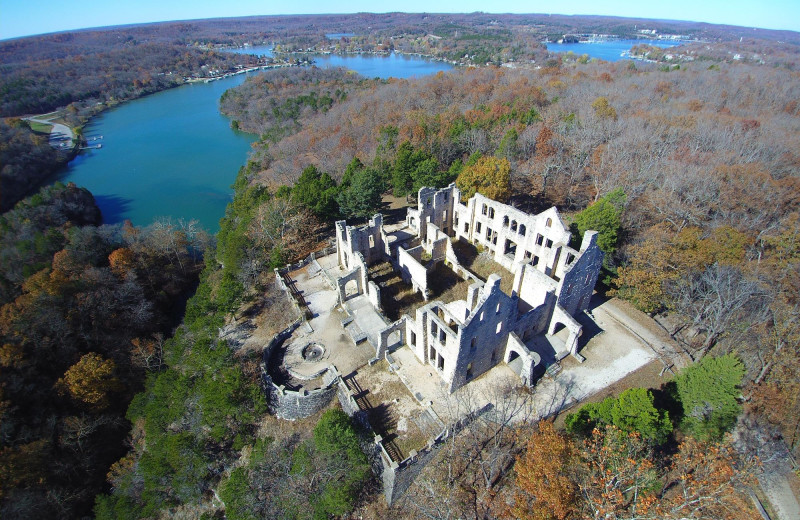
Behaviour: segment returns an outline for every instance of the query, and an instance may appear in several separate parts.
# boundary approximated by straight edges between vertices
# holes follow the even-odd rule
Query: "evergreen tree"
[[[699,362],[684,369],[675,380],[678,395],[684,414],[681,423],[681,428],[700,440],[719,440],[735,423],[741,408],[737,400],[740,394],[739,389],[745,370],[740,360],[732,354],[716,357],[705,357]]]
[[[574,224],[572,229],[574,243],[579,244],[586,230],[594,230],[598,232],[597,243],[601,250],[605,252],[607,256],[611,255],[616,251],[622,228],[621,217],[626,199],[623,189],[619,188],[602,197],[575,216]]]
[[[384,187],[381,177],[377,172],[371,169],[363,169],[356,172],[352,177],[350,186],[340,193],[336,199],[343,215],[348,218],[371,217],[381,206]]]
[[[624,432],[639,432],[644,439],[660,444],[664,442],[672,430],[672,426],[666,411],[657,409],[654,405],[654,397],[648,389],[642,388],[632,388],[624,392],[617,398],[610,397],[599,403],[589,403],[585,405],[574,414],[569,414],[565,420],[566,429],[571,433],[587,435],[599,424],[612,425]]]
[[[308,208],[317,216],[324,221],[331,221],[338,217],[339,209],[336,200],[339,190],[336,183],[328,173],[319,172],[313,164],[305,168],[300,177],[291,190],[291,197],[292,201]]]

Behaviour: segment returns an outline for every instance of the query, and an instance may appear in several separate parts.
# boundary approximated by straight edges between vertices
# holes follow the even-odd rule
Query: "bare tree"
[[[715,263],[699,274],[691,275],[686,279],[679,280],[668,287],[679,311],[691,320],[690,326],[705,331],[705,338],[695,354],[695,359],[702,358],[722,334],[735,324],[758,323],[764,319],[768,310],[769,299],[757,281],[746,278],[738,268]]]

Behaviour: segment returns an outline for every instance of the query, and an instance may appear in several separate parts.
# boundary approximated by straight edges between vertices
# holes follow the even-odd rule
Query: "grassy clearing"
[[[42,123],[37,121],[29,121],[29,125],[33,131],[38,133],[49,134],[54,125]]]

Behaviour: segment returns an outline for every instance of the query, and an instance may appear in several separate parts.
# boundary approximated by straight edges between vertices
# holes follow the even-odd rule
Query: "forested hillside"
[[[5,211],[9,209],[29,191],[32,187],[37,185],[66,163],[70,155],[66,153],[57,151],[49,145],[47,136],[34,133],[27,122],[14,118],[6,120],[0,120],[0,184],[3,188],[0,192],[0,211]]]
[[[362,516],[386,516],[375,488],[359,479],[331,481],[330,453],[348,454],[353,476],[361,476],[354,444],[323,448],[316,430],[331,427],[328,419],[292,425],[264,416],[263,399],[253,384],[253,359],[218,337],[219,326],[248,317],[251,306],[280,309],[278,297],[258,284],[271,278],[269,268],[306,254],[316,242],[303,229],[323,229],[338,217],[361,218],[381,208],[380,193],[411,194],[421,185],[467,184],[488,174],[498,175],[496,196],[530,211],[556,204],[573,220],[576,230],[598,229],[608,256],[602,288],[659,317],[696,363],[660,389],[633,388],[599,403],[590,403],[566,417],[565,430],[480,420],[447,444],[439,464],[430,465],[391,514],[411,518],[482,517],[537,518],[539,513],[562,519],[604,516],[655,518],[753,518],[746,490],[754,486],[755,459],[776,436],[797,452],[797,370],[798,176],[798,86],[795,72],[744,65],[683,68],[572,62],[537,72],[475,68],[413,81],[369,81],[333,71],[284,71],[250,80],[224,96],[222,106],[241,126],[261,132],[261,145],[235,184],[236,195],[223,222],[215,257],[209,258],[199,291],[190,303],[184,325],[165,348],[167,362],[129,409],[135,447],[110,473],[113,493],[99,498],[95,510],[100,518],[152,516],[166,509],[172,514],[220,514],[223,502],[226,517],[322,518],[354,509]],[[524,395],[517,402],[498,397],[500,413],[515,414],[526,407]],[[734,446],[728,436],[743,411],[748,433]],[[273,317],[271,323],[278,329],[291,317]]]
[[[636,27],[646,26],[661,33],[682,35],[700,39],[705,43],[678,48],[676,52],[687,52],[697,59],[729,62],[737,52],[743,60],[790,67],[798,65],[798,34],[787,31],[761,31],[756,35],[742,28],[691,22],[659,21],[597,16],[523,15],[475,13],[469,14],[360,13],[353,15],[316,15],[252,17],[136,25],[43,35],[0,42],[0,116],[10,116],[49,111],[72,103],[88,101],[122,101],[181,84],[184,77],[205,76],[212,70],[235,70],[235,66],[251,66],[258,62],[254,56],[229,54],[212,50],[217,47],[248,44],[272,44],[278,52],[391,52],[419,53],[467,65],[478,65],[512,63],[523,66],[551,64],[543,41],[555,41],[566,34],[599,33],[625,38],[640,37]],[[326,35],[338,33],[348,36],[331,40]]]
[[[127,450],[123,442],[130,428],[123,416],[135,392],[141,389],[145,374],[163,365],[163,341],[180,315],[182,300],[196,281],[205,240],[190,227],[162,221],[146,228],[100,226],[100,213],[90,192],[72,185],[56,184],[21,202],[0,217],[0,427],[0,515],[6,518],[80,517],[89,513],[95,495],[105,489],[105,476],[110,465]]]

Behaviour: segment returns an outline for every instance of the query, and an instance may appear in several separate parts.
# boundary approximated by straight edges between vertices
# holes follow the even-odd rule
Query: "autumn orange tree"
[[[67,393],[74,399],[96,409],[105,409],[109,403],[109,393],[119,390],[121,386],[120,382],[115,375],[116,366],[112,360],[106,359],[95,353],[87,353],[79,361],[67,370],[63,377],[56,382],[57,387]]]
[[[626,433],[613,426],[607,426],[603,429],[596,428],[580,448],[579,455],[580,459],[577,483],[581,500],[581,518],[615,519],[647,517],[656,502],[655,490],[659,487],[657,467],[653,461],[652,453],[648,445],[637,432]]]
[[[527,443],[526,451],[518,458],[515,466],[516,480],[516,489],[513,506],[508,510],[508,517],[524,520],[564,520],[576,517],[578,488],[574,480],[574,466],[577,461],[577,451],[568,436],[555,430],[551,421],[542,421]]]

